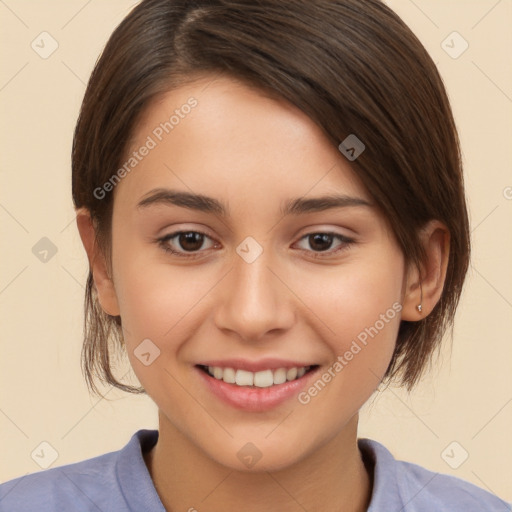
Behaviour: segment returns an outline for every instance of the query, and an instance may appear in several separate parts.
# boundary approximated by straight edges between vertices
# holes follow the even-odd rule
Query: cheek
[[[303,273],[300,279],[294,281],[299,284],[297,295],[305,297],[304,302],[311,307],[318,320],[322,321],[327,328],[326,332],[331,344],[338,352],[345,349],[347,343],[372,326],[377,323],[377,329],[388,332],[396,330],[401,317],[397,312],[400,308],[402,281],[402,257],[394,252],[385,259],[376,260],[375,258],[343,265],[331,272],[309,274]]]
[[[145,337],[157,340],[161,340],[169,336],[170,331],[177,329],[180,323],[204,294],[207,289],[206,285],[210,280],[205,272],[192,271],[183,268],[160,264],[149,264],[146,260],[145,264],[127,264],[119,274],[119,286],[116,287],[123,324],[129,333],[130,338]]]
[[[121,316],[123,320],[123,334],[127,353],[132,367],[140,383],[159,403],[170,396],[179,397],[183,391],[172,377],[176,372],[181,349],[194,334],[201,297],[212,287],[206,275],[200,280],[196,274],[195,278],[183,269],[162,265],[152,265],[126,265],[124,276],[120,274],[119,301]],[[167,390],[161,397],[158,392],[163,389]]]
[[[358,339],[363,345],[370,339],[378,340],[374,347],[374,353],[387,353],[394,345],[400,317],[397,313],[397,309],[401,309],[400,302],[400,283],[389,277],[395,275],[391,272],[387,275],[377,271],[373,272],[369,270],[363,276],[349,276],[346,283],[346,291],[338,295],[337,299],[332,301],[331,312],[334,319],[334,331],[340,333],[343,342],[339,348],[341,350],[348,350],[347,343]]]
[[[394,350],[401,318],[402,254],[393,252],[378,261],[370,260],[338,269],[328,276],[317,275],[301,280],[302,294],[308,294],[308,303],[312,305],[316,319],[315,331],[325,333],[324,341],[331,351],[331,365],[319,377],[322,382],[304,396],[301,404],[315,401],[319,417],[331,418],[331,414],[328,404],[342,403],[355,411],[365,402],[379,384],[389,364]],[[317,400],[316,395],[324,397]]]

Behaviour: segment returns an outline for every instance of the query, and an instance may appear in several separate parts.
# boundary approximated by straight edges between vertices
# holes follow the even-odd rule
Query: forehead
[[[268,97],[264,92],[227,77],[205,77],[192,83],[165,93],[147,107],[134,130],[124,163],[135,164],[115,188],[114,194],[133,204],[149,191],[159,187],[177,188],[227,199],[224,203],[255,202],[264,197],[267,202],[271,194],[283,200],[308,194],[341,193],[371,200],[349,163],[312,120],[300,110],[286,101]]]

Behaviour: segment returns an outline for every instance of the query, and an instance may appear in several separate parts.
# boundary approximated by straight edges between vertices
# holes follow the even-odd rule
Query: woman
[[[509,510],[507,503],[471,483],[396,460],[380,442],[357,438],[358,412],[381,382],[395,380],[410,390],[420,379],[455,312],[469,262],[469,233],[458,139],[447,96],[435,65],[415,36],[391,10],[377,0],[197,1],[144,0],[129,14],[112,35],[90,78],[75,133],[73,148],[73,194],[79,232],[89,260],[83,364],[89,387],[96,392],[95,378],[129,392],[146,392],[159,407],[159,431],[139,430],[123,450],[8,482],[0,487],[1,510],[214,511],[245,511]],[[142,387],[138,389],[118,381],[111,367],[113,349],[125,349]]]

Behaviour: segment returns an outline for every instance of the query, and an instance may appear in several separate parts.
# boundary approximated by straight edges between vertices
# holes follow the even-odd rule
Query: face
[[[231,79],[209,77],[172,91],[150,106],[139,123],[129,152],[138,151],[140,159],[115,188],[112,233],[112,257],[115,304],[109,306],[121,315],[126,346],[135,374],[160,411],[161,427],[180,435],[208,457],[228,467],[243,469],[245,452],[261,453],[266,469],[282,468],[300,460],[341,435],[379,384],[392,356],[399,325],[405,278],[404,258],[384,218],[342,154],[306,115],[287,103],[276,100]],[[170,130],[161,127],[177,111]],[[324,195],[339,201],[314,202]],[[179,194],[204,196],[202,200]]]

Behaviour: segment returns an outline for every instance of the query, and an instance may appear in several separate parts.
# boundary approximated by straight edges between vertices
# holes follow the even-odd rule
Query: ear
[[[404,291],[402,315],[402,320],[417,321],[429,315],[441,297],[445,281],[449,256],[450,240],[449,231],[444,224],[436,220],[432,220],[421,230],[420,239],[425,251],[425,261],[421,264],[419,269],[412,262],[407,270]],[[416,308],[421,303],[421,312]]]
[[[108,272],[105,258],[96,241],[95,236],[95,228],[92,221],[89,210],[85,208],[81,208],[76,211],[76,218],[78,230],[88,258],[98,296],[98,299],[102,308],[108,315],[117,316],[120,314],[117,298],[113,281]]]

